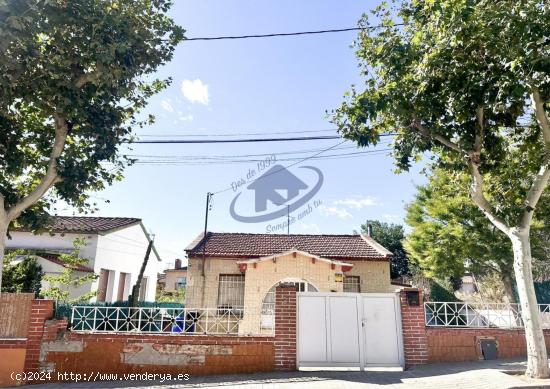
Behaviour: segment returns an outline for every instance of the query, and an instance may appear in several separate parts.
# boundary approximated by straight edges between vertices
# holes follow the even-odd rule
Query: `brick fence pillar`
[[[428,345],[423,303],[423,295],[422,290],[415,288],[405,288],[400,291],[400,301],[402,321],[402,327],[405,361],[405,368],[428,363]],[[407,292],[418,292],[418,305],[409,305],[407,297]]]
[[[39,371],[39,359],[42,339],[44,331],[45,321],[53,317],[54,311],[54,300],[33,300],[31,310],[27,338],[27,347],[25,359],[24,370],[26,372],[34,372]]]
[[[274,343],[275,353],[275,369],[279,371],[291,371],[296,370],[296,322],[297,318],[296,299],[296,288],[294,284],[281,284],[276,288],[275,297],[275,339]]]

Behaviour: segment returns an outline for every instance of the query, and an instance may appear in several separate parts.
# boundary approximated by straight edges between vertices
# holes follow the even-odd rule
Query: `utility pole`
[[[148,263],[149,258],[153,247],[154,241],[154,234],[151,234],[151,237],[149,237],[149,242],[146,251],[145,256],[142,263],[138,277],[133,287],[129,300],[129,307],[137,307],[138,305],[140,290],[144,272]]]
[[[205,278],[206,256],[206,249],[208,226],[208,216],[212,206],[211,201],[213,193],[207,191],[206,198],[205,219],[204,228],[202,254],[202,264],[201,268],[202,284],[201,307],[204,305],[205,292],[206,282]]]

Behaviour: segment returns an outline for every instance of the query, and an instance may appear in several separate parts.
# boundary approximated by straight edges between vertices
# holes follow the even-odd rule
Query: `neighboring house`
[[[233,233],[215,233],[209,232],[204,240],[202,233],[186,249],[189,261],[189,268],[186,295],[186,308],[244,309],[244,314],[258,312],[256,319],[249,319],[251,327],[257,325],[254,320],[261,321],[261,329],[269,329],[273,327],[275,288],[281,282],[293,282],[299,291],[342,292],[392,292],[398,288],[390,283],[390,264],[392,253],[368,236],[360,235],[288,235]]]
[[[137,279],[144,256],[150,239],[140,219],[134,218],[104,217],[76,217],[54,216],[46,232],[37,234],[21,229],[12,230],[6,244],[6,249],[26,249],[35,254],[45,274],[62,273],[64,265],[58,258],[59,254],[71,252],[75,238],[85,238],[86,245],[80,250],[81,257],[89,259],[88,265],[76,270],[80,273],[94,272],[100,276],[95,282],[71,290],[70,299],[94,290],[98,295],[90,301],[105,301],[109,302],[127,300],[133,285]],[[154,246],[145,271],[140,292],[140,300],[154,301],[158,268],[161,260]]]
[[[174,292],[181,289],[185,289],[187,285],[187,274],[188,266],[182,266],[182,262],[180,259],[176,259],[174,269],[165,269],[165,281],[164,290],[167,292]]]

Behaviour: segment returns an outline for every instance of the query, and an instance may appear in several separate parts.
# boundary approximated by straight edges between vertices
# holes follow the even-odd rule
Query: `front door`
[[[398,321],[399,315],[399,310],[397,296],[394,294],[364,294],[362,300],[363,310],[363,334],[366,366],[401,366],[401,362],[402,358],[400,345],[401,341],[400,324]]]

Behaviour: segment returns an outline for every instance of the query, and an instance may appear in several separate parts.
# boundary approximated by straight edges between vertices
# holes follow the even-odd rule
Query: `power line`
[[[277,173],[288,168],[296,165],[307,160],[319,155],[325,152],[335,148],[340,145],[346,142],[348,140],[342,140],[344,141],[338,143],[308,157],[306,157],[300,160],[286,166],[278,170],[268,174],[265,174],[253,180],[249,180],[247,183],[251,181],[254,182],[265,178],[269,176]],[[212,193],[213,195],[221,193],[232,189],[231,185],[230,187]]]
[[[320,140],[341,139],[341,136],[332,136],[291,137],[281,138],[255,138],[233,139],[197,139],[189,140],[173,139],[163,140],[159,139],[151,140],[140,140],[132,142],[128,142],[126,143],[139,144],[198,144],[221,143],[242,143],[265,142],[299,141],[316,140]],[[393,136],[397,134],[391,133],[379,134],[380,137]]]
[[[240,160],[236,159],[208,160],[188,160],[160,159],[153,160],[137,161],[136,164],[143,165],[201,165],[224,164],[249,163],[265,161],[265,159],[244,159]],[[391,151],[388,147],[387,149],[374,150],[345,153],[322,155],[308,158],[314,160],[339,159],[348,157],[359,156],[370,154],[379,154]],[[304,159],[301,157],[292,157],[290,158],[275,159],[277,160],[274,162],[293,161]]]
[[[157,135],[153,134],[143,134],[137,136],[141,137],[222,137],[243,136],[270,135],[293,134],[311,133],[328,132],[337,132],[337,129],[324,129],[322,130],[317,130],[295,131],[269,132],[261,133],[242,133],[208,134],[161,134]]]
[[[128,143],[147,144],[182,144],[215,143],[239,143],[262,142],[296,141],[314,140],[335,139],[340,139],[340,136],[314,136],[312,137],[299,137],[277,138],[259,138],[237,139],[205,139],[183,140],[169,139],[171,140],[141,140]]]
[[[405,23],[398,23],[391,25],[377,25],[365,27],[357,27],[334,29],[318,30],[294,32],[282,33],[254,34],[244,35],[228,36],[206,37],[187,38],[186,41],[204,41],[227,40],[247,39],[281,37],[294,36],[309,35],[333,33],[367,30],[372,30],[380,28],[387,28],[401,26],[405,25]]]

